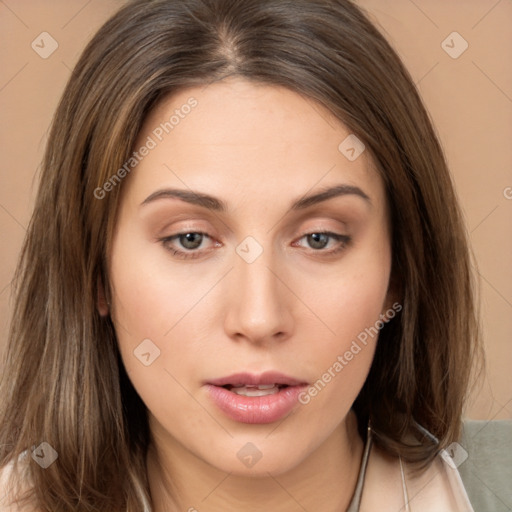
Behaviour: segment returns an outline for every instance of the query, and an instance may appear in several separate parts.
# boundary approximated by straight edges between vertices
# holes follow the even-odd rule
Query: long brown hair
[[[214,82],[231,75],[262,83],[282,85],[322,104],[365,143],[385,184],[392,219],[392,282],[403,310],[382,329],[369,376],[354,405],[361,426],[370,420],[380,448],[409,460],[428,463],[441,448],[458,438],[463,404],[479,337],[466,235],[445,159],[431,122],[410,77],[394,50],[356,5],[347,0],[137,0],[126,5],[101,28],[84,51],[68,83],[54,119],[41,173],[39,192],[17,270],[11,332],[0,390],[0,468],[19,456],[46,441],[58,454],[58,461],[44,470],[31,461],[27,469],[38,511],[141,511],[143,494],[149,496],[145,462],[149,441],[146,408],[130,383],[120,359],[112,321],[97,312],[98,287],[102,282],[109,295],[107,258],[122,182],[99,200],[97,191],[129,158],[146,114],[164,97],[188,86]],[[418,433],[417,423],[440,441]]]

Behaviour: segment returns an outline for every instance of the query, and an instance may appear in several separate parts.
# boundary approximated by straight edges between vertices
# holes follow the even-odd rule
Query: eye
[[[204,253],[212,248],[211,244],[222,245],[213,240],[208,234],[201,232],[187,232],[173,235],[160,240],[164,247],[176,257],[183,259],[192,258],[197,258],[203,255]],[[210,241],[210,247],[205,247],[208,243]]]
[[[351,240],[351,238],[347,235],[343,235],[331,232],[317,232],[311,233],[305,235],[292,245],[303,247],[304,245],[300,242],[304,239],[308,246],[314,252],[319,252],[325,254],[335,254],[345,249]]]
[[[170,251],[175,257],[182,259],[190,259],[202,257],[208,251],[215,247],[219,247],[222,245],[211,238],[208,234],[201,232],[186,232],[165,237],[160,240],[166,250]],[[318,253],[326,255],[336,254],[346,248],[351,240],[350,236],[329,232],[313,232],[305,235],[291,245],[304,248],[302,241],[304,240],[312,253]]]
[[[181,245],[185,248],[189,250],[197,249],[202,243],[205,235],[201,233],[188,233],[184,234],[178,235],[177,239]]]

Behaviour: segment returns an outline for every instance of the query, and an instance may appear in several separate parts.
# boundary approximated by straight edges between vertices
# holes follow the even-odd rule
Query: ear
[[[105,317],[109,315],[109,304],[106,298],[104,285],[101,277],[98,277],[97,286],[97,309],[101,317]]]

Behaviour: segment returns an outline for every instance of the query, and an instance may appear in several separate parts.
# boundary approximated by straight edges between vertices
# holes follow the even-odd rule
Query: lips
[[[205,382],[209,396],[221,411],[234,421],[245,423],[271,423],[280,419],[292,410],[298,401],[298,395],[305,387],[307,383],[298,379],[290,377],[278,372],[267,372],[260,374],[240,373]]]
[[[292,377],[287,376],[281,373],[272,371],[268,371],[261,374],[241,373],[234,374],[230,376],[220,378],[208,381],[208,384],[210,384],[221,387],[226,386],[237,387],[249,385],[255,386],[275,384],[281,386],[294,386],[308,383]]]

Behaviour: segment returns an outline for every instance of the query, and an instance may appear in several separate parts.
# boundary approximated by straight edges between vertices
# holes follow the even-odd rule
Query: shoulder
[[[19,470],[14,475],[14,461],[9,462],[8,464],[0,468],[0,512],[37,512],[37,510],[32,507],[26,506],[20,506],[13,503],[15,497],[22,493],[26,492],[30,487],[26,478],[23,464],[24,460],[27,455],[25,451],[18,459],[20,472]],[[18,476],[18,482],[16,479]]]
[[[12,482],[13,462],[9,462],[6,466],[0,468],[0,512],[17,512],[15,507],[11,506],[11,503],[13,495]]]
[[[477,420],[465,420],[460,445],[465,459],[460,465],[458,469],[472,503],[476,510],[508,511],[512,509],[512,420],[481,421]]]
[[[412,510],[420,510],[424,512],[437,512],[441,511],[462,512],[474,512],[462,482],[456,466],[452,464],[449,456],[444,452],[437,456],[431,464],[421,473],[415,472],[407,465],[395,457],[391,457],[374,445],[369,460],[365,485],[361,507],[361,511],[368,512],[377,510],[384,511],[408,510],[407,505]]]

